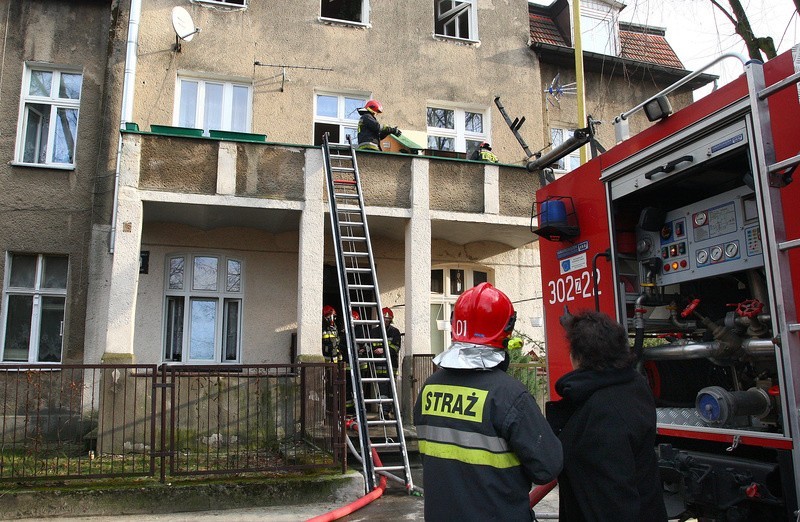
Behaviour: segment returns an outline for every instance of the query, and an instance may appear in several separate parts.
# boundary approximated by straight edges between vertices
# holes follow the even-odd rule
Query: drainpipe
[[[125,125],[132,117],[138,49],[138,35],[141,12],[141,0],[131,0],[130,8],[124,77],[123,83],[120,131],[125,129]],[[111,228],[109,242],[109,254],[115,253],[116,227],[118,208],[120,166],[123,140],[120,132],[116,155]]]

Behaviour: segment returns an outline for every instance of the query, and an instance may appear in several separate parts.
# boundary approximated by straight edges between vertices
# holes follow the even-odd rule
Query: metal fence
[[[545,363],[540,362],[533,362],[529,363],[510,363],[507,373],[521,381],[535,398],[540,408],[544,412],[544,405],[549,396],[548,376]],[[414,404],[425,381],[432,375],[436,368],[433,362],[434,355],[426,354],[413,354],[412,359],[412,374],[409,379],[411,390],[412,404]]]
[[[229,474],[314,468],[346,468],[342,422],[344,387],[342,367],[324,363],[292,365],[189,366],[149,365],[3,365],[0,369],[0,481],[22,481],[44,479],[156,476],[165,481],[166,475]]]

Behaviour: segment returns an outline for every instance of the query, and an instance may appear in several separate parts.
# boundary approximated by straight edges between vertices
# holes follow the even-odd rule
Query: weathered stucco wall
[[[173,191],[180,193],[215,194],[217,186],[217,171],[218,141],[148,135],[142,135],[142,157],[139,184],[140,188],[145,189]]]
[[[539,175],[521,168],[501,167],[499,178],[499,204],[500,214],[507,216],[527,217],[531,215],[531,209],[532,203],[535,198],[535,193],[540,187]]]
[[[302,200],[304,195],[304,185],[303,176],[305,157],[305,150],[297,148],[275,148],[241,143],[237,145],[236,190],[237,195],[278,199]]]
[[[366,205],[373,206],[405,208],[411,208],[411,163],[408,158],[382,154],[359,153],[357,157],[362,188]]]
[[[454,102],[485,110],[489,117],[486,123],[495,152],[506,163],[523,159],[522,151],[494,108],[493,99],[499,94],[512,112],[531,111],[540,113],[541,99],[537,60],[527,48],[529,25],[527,2],[520,0],[481,0],[478,4],[478,32],[480,43],[468,43],[434,37],[433,4],[428,0],[397,2],[370,1],[370,28],[320,22],[320,0],[298,0],[291,2],[250,2],[246,10],[227,10],[197,3],[183,3],[201,32],[175,52],[175,34],[169,21],[174,0],[143,0],[134,120],[145,130],[152,124],[172,124],[177,73],[188,72],[253,83],[252,132],[267,134],[270,141],[304,144],[312,143],[314,91],[349,92],[379,98],[385,109],[380,122],[409,130],[426,131],[426,107],[431,101]],[[282,68],[253,66],[255,61],[270,64],[325,68],[333,71],[289,68],[282,93]]]
[[[87,241],[90,235],[96,170],[105,164],[98,159],[103,139],[105,80],[109,30],[114,20],[110,2],[25,2],[11,1],[2,3],[0,19],[4,28],[3,59],[3,79],[0,85],[0,111],[5,117],[0,120],[0,220],[0,282],[5,273],[6,252],[64,254],[69,256],[66,311],[63,341],[63,362],[82,362],[86,309],[86,290],[88,278]],[[83,74],[74,171],[13,165],[19,123],[21,86],[25,62],[39,62],[55,66],[75,68]]]
[[[429,168],[430,206],[431,210],[444,210],[460,212],[484,212],[484,165],[480,164],[455,161],[437,160],[431,160]]]

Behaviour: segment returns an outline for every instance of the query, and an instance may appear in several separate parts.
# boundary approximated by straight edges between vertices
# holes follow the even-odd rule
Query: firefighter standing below
[[[391,375],[386,364],[378,363],[375,364],[376,377],[383,378],[387,377],[396,378],[398,371],[399,353],[402,341],[400,331],[392,325],[393,319],[393,313],[390,308],[386,307],[382,309],[382,315],[386,332],[389,348],[389,355],[391,362],[393,371]],[[385,399],[391,396],[391,382],[379,382],[379,388],[380,398]],[[385,357],[385,353],[382,341],[373,343],[373,355],[380,357]],[[394,415],[393,408],[393,404],[387,403],[382,403],[383,416]],[[379,326],[372,329],[371,338],[381,338],[382,334]]]
[[[439,368],[424,384],[414,408],[414,419],[419,439],[419,451],[423,458],[426,520],[531,520],[529,497],[532,483],[543,484],[553,480],[563,467],[561,443],[551,430],[530,393],[521,382],[505,373],[509,363],[505,346],[515,324],[516,314],[508,297],[488,283],[482,283],[462,293],[456,302],[451,320],[452,346],[433,360]]]
[[[635,358],[630,349],[625,329],[606,315],[595,311],[585,311],[573,316],[568,314],[562,318],[570,348],[570,358],[575,369],[558,380],[554,388],[564,398],[547,406],[547,417],[562,442],[564,450],[564,469],[559,476],[559,520],[564,521],[667,521],[656,453],[656,411],[653,397],[645,378],[632,367]]]
[[[401,136],[401,131],[396,127],[382,126],[378,121],[375,115],[382,113],[382,104],[376,100],[369,100],[363,108],[359,108],[358,112],[361,116],[358,125],[357,133],[358,149],[380,151],[380,140],[391,134]]]
[[[322,352],[326,362],[339,362],[341,359],[340,344],[340,338],[338,329],[336,323],[336,311],[331,305],[324,305],[322,314],[323,318],[322,323]]]

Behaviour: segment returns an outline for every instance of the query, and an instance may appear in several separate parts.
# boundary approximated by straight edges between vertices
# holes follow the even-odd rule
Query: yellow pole
[[[585,97],[584,74],[582,47],[580,16],[580,4],[579,0],[573,0],[573,37],[575,57],[576,79],[577,113],[577,124],[576,128],[583,128],[587,125],[587,120],[585,104]],[[588,160],[587,153],[587,146],[580,147],[580,164],[584,164]]]

